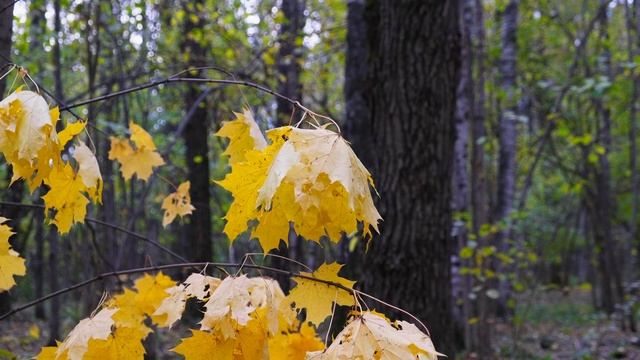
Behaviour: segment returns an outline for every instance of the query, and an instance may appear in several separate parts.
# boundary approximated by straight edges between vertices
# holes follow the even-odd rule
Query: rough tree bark
[[[371,115],[358,131],[372,149],[373,165],[372,169],[381,198],[378,205],[384,219],[380,236],[373,240],[364,261],[362,277],[365,290],[402,307],[424,320],[429,326],[437,347],[452,355],[451,272],[451,179],[454,138],[454,114],[459,62],[458,1],[379,0],[368,2],[365,13],[368,31],[368,85],[365,98]]]
[[[191,216],[187,231],[190,243],[188,247],[189,259],[196,261],[210,261],[213,257],[211,211],[210,204],[210,177],[208,143],[209,129],[209,123],[207,113],[207,102],[203,101],[194,112],[183,133],[183,137],[186,147],[186,156],[188,171],[188,178],[191,184],[190,194],[197,209]],[[196,29],[204,30],[204,20],[201,16],[204,5],[204,0],[186,1],[184,7],[186,14],[184,28],[184,38],[181,48],[182,52],[190,56],[188,65],[194,67],[206,65],[207,50],[205,46],[189,35]],[[185,111],[189,110],[202,91],[198,86],[190,85],[185,96]]]

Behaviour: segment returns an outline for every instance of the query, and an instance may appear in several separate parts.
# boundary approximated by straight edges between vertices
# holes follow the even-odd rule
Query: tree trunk
[[[362,135],[366,131],[366,124],[369,114],[365,96],[368,67],[367,60],[368,49],[367,44],[367,29],[365,17],[365,0],[349,0],[348,4],[347,27],[347,44],[345,66],[345,73],[344,92],[346,108],[344,130],[353,145],[354,150],[366,166],[372,166],[372,161],[369,151],[365,151],[368,146],[367,141],[367,134]]]
[[[487,236],[481,236],[480,231],[482,225],[489,223],[489,193],[486,178],[485,153],[483,140],[486,136],[485,120],[486,114],[485,108],[486,104],[485,79],[486,74],[485,59],[485,37],[484,9],[482,0],[468,0],[473,2],[473,16],[471,33],[473,61],[473,68],[475,72],[473,93],[474,97],[472,122],[470,135],[471,149],[471,229],[476,238],[478,247],[482,248],[489,245]],[[467,349],[471,352],[476,352],[484,356],[490,356],[492,339],[492,332],[488,308],[489,298],[480,295],[475,302],[467,298],[470,317],[479,318],[478,322],[472,325],[467,325],[466,343]],[[471,276],[467,276],[467,287],[471,289],[476,285],[476,279]],[[476,266],[471,258],[468,264],[472,267]]]
[[[592,220],[595,244],[598,248],[599,269],[602,279],[602,304],[605,311],[612,313],[617,302],[623,301],[624,293],[620,270],[623,266],[621,257],[616,256],[618,245],[612,230],[612,216],[615,212],[611,188],[611,170],[608,156],[612,148],[611,130],[612,122],[610,110],[599,97],[594,100],[597,116],[597,134],[596,141],[605,151],[598,156],[598,168],[594,169],[594,189],[591,200],[592,212]],[[599,70],[601,74],[613,81],[613,72],[611,64],[611,55],[609,45],[608,24],[608,14],[604,11],[599,18],[600,38],[605,45],[602,56],[603,60]]]
[[[188,226],[188,238],[191,242],[189,246],[189,259],[196,261],[211,261],[213,257],[211,212],[210,205],[210,179],[208,141],[209,131],[207,111],[207,102],[203,101],[195,110],[183,133],[183,138],[186,148],[186,158],[188,170],[188,178],[191,185],[190,194],[197,210],[190,216],[190,222]],[[204,0],[188,1],[183,4],[186,14],[184,28],[184,39],[182,45],[182,52],[190,55],[189,66],[202,66],[206,64],[207,50],[202,44],[189,35],[197,29],[204,32],[204,21],[201,16]],[[185,111],[188,111],[201,93],[201,89],[195,85],[189,85],[185,98]]]
[[[284,20],[280,28],[278,41],[279,47],[277,64],[278,78],[278,92],[294,99],[301,100],[302,88],[300,81],[300,76],[302,68],[301,64],[303,56],[303,48],[301,45],[305,20],[304,12],[305,8],[305,0],[282,0],[280,11],[282,12]],[[282,98],[277,98],[277,107],[278,123],[281,125],[287,125],[291,123],[294,108],[292,104]]]
[[[456,304],[454,311],[456,323],[456,348],[464,344],[465,335],[470,333],[467,319],[471,317],[469,293],[470,289],[469,282],[469,276],[460,275],[460,271],[463,266],[469,266],[468,261],[457,256],[462,248],[467,245],[467,216],[469,209],[469,142],[469,130],[474,102],[473,93],[473,81],[472,77],[473,71],[471,33],[473,21],[473,3],[469,0],[463,0],[460,9],[461,56],[460,79],[458,85],[455,118],[456,138],[454,146],[454,161],[452,181],[452,209],[457,218],[453,227],[453,233],[455,237],[454,246],[455,261],[452,268],[452,295],[454,299],[462,299],[462,304]]]
[[[508,221],[513,205],[516,183],[517,124],[515,100],[516,76],[517,44],[517,29],[519,0],[510,0],[502,15],[502,51],[500,60],[499,71],[502,76],[500,80],[500,90],[506,95],[499,121],[499,157],[495,221]],[[496,235],[496,244],[501,251],[506,248],[505,240],[509,235],[508,226]]]
[[[13,8],[14,0],[0,0],[0,9],[5,9],[0,15],[0,75],[3,75],[8,69],[8,64],[10,61],[12,41]],[[9,292],[0,293],[0,313],[5,313],[10,310],[11,305]],[[0,80],[0,98],[5,98],[6,82],[6,76],[5,79]],[[9,217],[12,215],[3,212],[4,217]],[[11,195],[14,191],[9,192],[9,200],[11,200]]]
[[[7,70],[7,65],[11,57],[12,36],[13,16],[13,0],[0,0],[0,9],[5,9],[0,15],[0,76]],[[4,93],[6,89],[6,78],[1,80],[0,81],[0,97],[4,97]]]
[[[439,349],[452,355],[451,272],[451,184],[454,137],[454,114],[459,62],[458,1],[402,1],[380,0],[368,3],[366,13],[369,41],[368,85],[365,97],[370,113],[368,120],[358,131],[366,142],[376,147],[372,169],[381,198],[378,205],[384,219],[380,236],[372,241],[363,268],[367,270],[361,276],[365,290],[414,314],[429,325],[435,343]]]

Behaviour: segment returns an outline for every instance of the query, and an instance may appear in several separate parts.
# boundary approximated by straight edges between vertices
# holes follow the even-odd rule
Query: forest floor
[[[621,330],[621,321],[614,316],[608,317],[594,310],[589,290],[576,289],[569,291],[552,290],[529,298],[530,303],[523,303],[516,317],[522,320],[522,324],[518,329],[512,325],[499,324],[496,328],[496,340],[499,359],[581,360],[604,359],[625,359],[640,360],[640,334]]]

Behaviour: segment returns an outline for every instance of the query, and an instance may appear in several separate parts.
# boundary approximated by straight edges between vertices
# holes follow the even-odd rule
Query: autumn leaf
[[[89,340],[94,339],[107,339],[111,333],[111,328],[114,324],[112,317],[118,310],[109,308],[104,308],[94,316],[81,320],[68,335],[65,340],[61,343],[56,352],[58,358],[67,351],[69,360],[78,360],[83,359],[84,354],[88,351]]]
[[[185,286],[181,284],[167,289],[165,291],[168,295],[162,301],[158,307],[152,315],[154,316],[157,324],[162,327],[171,327],[176,321],[180,319],[184,311],[186,302],[188,295],[185,291]]]
[[[178,186],[177,191],[167,196],[162,203],[162,209],[164,210],[163,223],[164,228],[172,222],[178,214],[181,217],[191,214],[195,209],[195,207],[191,205],[191,198],[189,192],[191,182],[187,181],[182,183]]]
[[[290,303],[295,303],[296,308],[300,309],[306,308],[306,320],[317,326],[323,322],[332,312],[334,301],[337,305],[354,306],[355,302],[353,295],[347,291],[328,284],[307,279],[294,277],[294,281],[298,284],[290,291],[286,301]],[[336,263],[330,264],[322,264],[317,270],[312,273],[300,272],[301,275],[343,285],[347,288],[351,289],[356,282],[340,277],[338,273],[342,266]]]
[[[355,359],[384,359],[388,360],[401,359],[436,360],[441,354],[436,351],[429,336],[421,332],[414,326],[405,322],[399,322],[392,324],[385,317],[373,312],[365,312],[353,318],[353,319],[337,336],[326,350],[307,354],[306,360],[332,360]]]
[[[126,359],[131,360],[140,359],[144,359],[145,350],[142,341],[147,337],[147,332],[137,328],[118,327],[105,339],[91,338],[88,342],[87,350],[83,357],[83,360],[117,360]]]
[[[193,273],[182,283],[186,285],[185,291],[189,297],[194,297],[202,301],[206,300],[215,291],[222,281],[218,278],[196,273]]]
[[[206,311],[201,322],[201,330],[208,330],[214,329],[221,332],[225,338],[236,337],[235,329],[239,326],[246,326],[252,318],[252,316],[258,309],[265,308],[272,311],[267,311],[265,316],[271,331],[275,332],[278,328],[278,311],[284,299],[284,294],[277,283],[273,279],[261,278],[249,278],[245,275],[237,277],[230,276],[224,279],[211,295],[205,306]]]
[[[26,274],[25,260],[19,256],[17,252],[11,249],[11,246],[8,239],[14,234],[11,228],[5,224],[9,219],[0,216],[0,292],[7,290],[13,287],[15,284],[14,276],[22,276]]]
[[[241,113],[235,113],[236,119],[232,121],[223,121],[222,126],[215,135],[229,138],[229,144],[223,154],[229,156],[229,163],[232,165],[238,162],[245,160],[245,153],[249,150],[262,150],[268,145],[252,115],[250,109],[246,109]]]
[[[358,232],[358,222],[362,223],[364,238],[370,237],[372,229],[378,231],[377,225],[381,218],[374,205],[370,189],[373,185],[372,177],[340,134],[322,128],[310,129],[300,129],[292,127],[279,127],[266,132],[271,144],[263,147],[254,146],[248,128],[257,129],[252,119],[245,116],[226,123],[218,134],[229,138],[228,154],[232,157],[230,173],[219,184],[231,193],[234,199],[225,216],[227,222],[224,231],[231,240],[246,230],[251,219],[259,221],[250,236],[259,240],[264,252],[277,248],[280,240],[287,242],[291,222],[298,235],[317,242],[325,235],[337,243],[343,235]]]
[[[304,360],[307,353],[324,349],[324,344],[318,337],[314,329],[306,324],[302,324],[299,332],[280,332],[271,338],[270,337],[268,345],[269,349],[269,359]]]
[[[160,155],[156,150],[156,147],[150,135],[138,125],[131,121],[129,124],[129,129],[131,133],[130,141],[114,137],[110,137],[111,143],[111,147],[108,155],[110,160],[117,160],[120,164],[120,169],[125,180],[131,179],[135,173],[139,179],[146,181],[153,172],[153,168],[163,165],[164,161]],[[135,145],[135,149],[132,147],[131,142]]]
[[[86,207],[89,201],[82,193],[87,189],[82,180],[68,163],[54,168],[45,183],[51,189],[41,198],[44,200],[47,217],[49,217],[50,210],[54,212],[51,222],[55,224],[61,234],[67,233],[70,229],[73,223],[78,222],[83,223],[86,215]]]
[[[3,130],[0,139],[0,149],[8,159],[15,155],[17,159],[25,160],[31,162],[36,159],[38,152],[45,144],[47,137],[45,126],[52,126],[52,123],[49,111],[49,107],[43,97],[36,93],[29,91],[18,91],[11,94],[6,98],[0,102],[0,121]]]
[[[201,330],[192,330],[192,336],[181,340],[183,341],[171,351],[173,351],[185,357],[186,360],[211,360],[214,353],[217,360],[229,360],[233,359],[233,353],[235,345],[235,341],[232,339],[224,339],[221,335]]]
[[[249,221],[256,219],[261,215],[256,205],[258,191],[266,178],[269,169],[275,155],[284,143],[283,137],[273,136],[271,144],[262,150],[248,150],[245,154],[245,161],[239,162],[232,166],[232,170],[223,180],[216,182],[221,186],[232,193],[234,200],[231,204],[225,216],[226,221],[227,221],[223,230],[232,241],[240,234],[246,231],[248,226]],[[263,245],[263,251],[268,251],[267,245]],[[284,219],[287,224],[286,231],[288,235],[288,221]],[[284,233],[281,230],[279,234]]]
[[[48,346],[46,347],[42,347],[40,352],[39,352],[35,358],[35,360],[56,360],[58,347],[56,346]],[[62,358],[64,357],[59,357]]]
[[[86,190],[94,202],[101,203],[103,182],[97,159],[91,150],[86,146],[84,142],[79,141],[79,144],[75,147],[73,155],[74,159],[78,162],[79,167],[78,174],[86,188]]]

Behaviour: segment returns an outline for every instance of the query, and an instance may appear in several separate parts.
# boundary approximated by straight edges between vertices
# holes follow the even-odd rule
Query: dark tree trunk
[[[368,67],[367,62],[367,28],[365,18],[365,0],[350,0],[348,4],[347,27],[347,42],[345,72],[344,92],[346,107],[344,130],[352,144],[358,156],[367,166],[371,166],[370,152],[365,150],[367,144],[361,133],[365,130],[366,123],[369,116],[368,109],[364,95],[367,89],[366,83]]]
[[[485,62],[485,35],[484,12],[482,0],[466,0],[472,2],[473,14],[472,27],[470,36],[472,42],[473,68],[475,72],[473,93],[474,97],[472,122],[470,131],[471,153],[471,229],[476,238],[480,248],[488,246],[488,237],[480,234],[481,225],[489,223],[489,193],[486,179],[485,152],[484,145],[481,140],[486,136],[485,119],[486,115],[485,106],[486,101],[485,82],[486,71]],[[467,325],[465,342],[468,350],[484,356],[490,356],[491,351],[492,331],[489,321],[489,299],[481,295],[476,301],[471,301],[468,297],[464,300],[469,302],[467,306],[470,317],[478,318],[479,322],[474,325]],[[467,276],[467,287],[472,288],[476,285],[475,278]],[[472,267],[476,266],[473,259],[469,259],[469,265]]]
[[[375,148],[372,171],[381,197],[378,205],[384,219],[380,236],[373,240],[363,266],[365,270],[361,276],[365,290],[414,314],[429,325],[436,347],[453,356],[451,298],[451,181],[454,146],[454,113],[460,54],[458,1],[380,0],[368,2],[366,10],[366,19],[368,27],[368,82],[365,97],[370,113],[368,120],[359,131],[363,140]]]
[[[13,0],[0,0],[0,9],[5,9],[0,15],[0,76],[9,69],[7,66],[10,60],[12,41],[13,8]],[[7,291],[3,293],[0,293],[0,313],[5,313],[10,310],[10,295]],[[5,79],[0,80],[0,98],[5,97],[6,83]],[[2,216],[11,217],[11,215],[3,212]],[[9,192],[9,200],[12,200],[11,195],[14,191]],[[8,207],[2,210],[9,210]]]
[[[60,289],[58,280],[60,276],[58,268],[59,246],[59,238],[56,227],[50,226],[48,227],[49,235],[49,282],[50,286],[49,291],[54,292]],[[48,345],[55,345],[57,340],[62,340],[60,337],[60,295],[52,298],[50,302],[49,325],[49,334]]]
[[[278,92],[291,98],[301,100],[302,88],[300,81],[300,76],[302,67],[301,63],[303,56],[303,47],[299,45],[301,42],[305,20],[304,12],[305,8],[305,0],[283,0],[280,9],[283,15],[284,20],[280,27],[278,40],[279,48],[277,64],[278,76]],[[285,125],[290,124],[293,113],[293,105],[284,99],[277,98],[277,107],[278,121],[280,125]]]
[[[615,309],[616,303],[623,301],[624,294],[621,271],[623,266],[624,257],[615,255],[619,247],[612,229],[612,215],[615,211],[611,187],[611,170],[609,160],[609,154],[612,148],[611,130],[612,122],[610,110],[600,97],[594,100],[597,116],[597,133],[596,142],[605,150],[598,158],[598,167],[594,169],[594,189],[591,200],[592,218],[594,241],[598,249],[598,269],[600,273],[602,282],[602,289],[601,299],[604,310],[611,314]],[[612,81],[613,75],[608,30],[608,16],[606,12],[602,12],[599,19],[599,37],[604,44],[604,51],[601,57],[602,61],[598,71]]]
[[[210,205],[210,179],[208,141],[209,131],[207,111],[207,102],[203,101],[198,105],[186,127],[183,133],[183,138],[186,148],[186,156],[188,171],[188,178],[191,184],[190,193],[192,199],[197,210],[190,217],[190,223],[188,224],[189,258],[195,261],[211,261],[213,256],[211,212]],[[207,55],[206,47],[189,35],[196,29],[204,30],[204,21],[200,9],[205,5],[203,0],[191,2],[185,2],[184,8],[187,14],[184,27],[184,40],[182,44],[182,52],[190,55],[189,67],[205,66]],[[190,85],[185,96],[185,111],[189,111],[200,94],[202,89],[194,85]]]
[[[0,9],[5,9],[0,15],[0,74],[3,74],[7,69],[6,67],[11,57],[12,36],[13,14],[13,0],[0,0]],[[0,80],[0,97],[4,97],[4,93],[6,89],[6,80]]]

